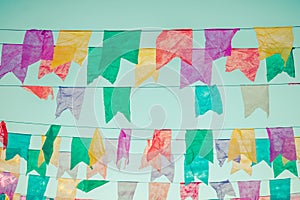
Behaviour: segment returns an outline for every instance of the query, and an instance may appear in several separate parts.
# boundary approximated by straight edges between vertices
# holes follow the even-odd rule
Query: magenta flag
[[[18,177],[15,176],[9,172],[2,172],[0,175],[0,193],[3,193],[9,196],[9,200],[10,199],[12,200],[18,183]]]
[[[130,129],[121,129],[120,136],[119,134],[118,142],[117,157],[116,164],[119,169],[121,168],[121,159],[124,158],[125,160],[125,165],[128,165],[129,163],[129,154],[130,146],[131,134],[132,130]]]
[[[261,181],[239,181],[238,183],[240,198],[244,199],[253,200],[259,200],[260,194],[260,185]]]
[[[191,197],[191,199],[196,200],[198,200],[198,193],[200,182],[193,182],[187,185],[183,184],[185,183],[180,183],[180,196],[182,200],[187,199],[185,198]]]

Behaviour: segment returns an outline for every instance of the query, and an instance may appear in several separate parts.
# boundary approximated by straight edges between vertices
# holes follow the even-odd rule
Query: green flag
[[[277,158],[273,160],[273,170],[274,176],[275,178],[285,170],[287,170],[289,171],[297,177],[298,177],[297,165],[297,161],[296,160],[292,161],[288,161],[288,162],[284,164],[282,160],[282,155],[280,155],[276,157]]]
[[[89,165],[90,161],[88,153],[88,150],[91,142],[91,138],[83,138],[75,137],[72,139],[71,150],[71,164],[70,169],[72,170],[78,163],[83,162]]]
[[[49,129],[46,134],[46,139],[42,148],[44,155],[45,160],[48,165],[49,163],[53,153],[53,145],[56,138],[60,130],[61,126],[59,125],[51,125]]]
[[[110,181],[102,180],[82,180],[77,186],[78,189],[82,190],[82,191],[87,193],[88,192],[109,182]]]
[[[35,150],[29,149],[28,152],[27,166],[27,170],[26,174],[34,170],[42,176],[45,176],[46,174],[46,164],[44,161],[39,167],[38,164],[38,160],[40,152],[40,150]]]
[[[289,200],[290,198],[290,178],[286,178],[288,179],[282,179],[270,180],[269,184],[270,190],[270,199],[273,200]]]
[[[9,133],[8,134],[8,143],[6,153],[6,160],[10,160],[11,159],[16,155],[18,154],[18,155],[26,160],[27,160],[28,154],[27,156],[29,146],[30,144],[31,135],[27,134]]]

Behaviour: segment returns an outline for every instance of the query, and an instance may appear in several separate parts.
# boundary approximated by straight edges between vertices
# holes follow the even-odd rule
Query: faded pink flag
[[[180,183],[180,196],[182,200],[184,200],[189,197],[193,199],[194,200],[198,200],[198,194],[200,182],[193,182],[187,185],[183,184],[185,183]]]
[[[44,76],[53,72],[54,73],[64,81],[66,77],[68,74],[71,64],[71,62],[70,62],[60,65],[54,69],[51,69],[50,67],[52,63],[52,60],[41,60],[41,61],[38,74],[38,79],[42,78]]]
[[[149,200],[163,200],[167,199],[168,191],[169,191],[170,183],[151,182],[149,182]]]
[[[59,178],[63,176],[66,171],[74,180],[75,178],[76,180],[77,176],[79,165],[76,165],[71,171],[70,169],[71,163],[70,165],[71,157],[71,152],[60,152],[59,156],[58,169],[56,177]]]
[[[153,135],[152,144],[149,149],[147,155],[147,161],[154,159],[158,154],[165,156],[170,162],[171,160],[171,148],[172,130],[170,129],[163,129],[161,130],[155,130]]]
[[[239,189],[240,198],[243,198],[251,200],[259,200],[260,192],[260,185],[261,181],[238,181],[238,185]]]
[[[92,167],[92,168],[89,166],[87,166],[86,178],[88,179],[97,174],[98,172],[105,180],[106,178],[107,166],[100,160],[96,162]]]
[[[18,182],[18,177],[15,176],[9,172],[2,172],[0,175],[0,193],[3,193],[9,196],[9,199],[13,199],[13,196],[15,192]]]
[[[118,142],[117,157],[116,164],[119,170],[121,167],[121,159],[124,158],[125,160],[124,165],[125,163],[125,166],[129,164],[129,154],[130,146],[131,134],[132,130],[130,129],[121,129],[120,136],[119,134]]]
[[[54,97],[53,91],[52,87],[46,86],[21,86],[25,89],[30,92],[34,94],[41,99],[43,99],[47,100],[49,95],[51,95],[53,101]]]

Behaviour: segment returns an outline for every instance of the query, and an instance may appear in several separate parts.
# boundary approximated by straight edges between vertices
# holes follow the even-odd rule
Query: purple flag
[[[233,28],[235,29],[206,29],[205,32],[205,36],[206,40],[205,44],[205,48],[207,51],[209,56],[214,60],[224,56],[230,56],[231,54],[232,46],[231,48],[231,43],[232,39],[235,34],[239,29],[237,28]]]
[[[18,177],[15,176],[9,172],[2,172],[0,175],[0,194],[3,193],[9,196],[9,199],[13,199],[13,196],[15,192],[18,182]]]
[[[219,162],[220,167],[222,167],[225,161],[228,157],[228,148],[230,140],[228,139],[216,139],[215,142],[215,146],[217,154],[217,158]]]
[[[129,152],[130,146],[131,134],[132,130],[130,129],[121,129],[121,131],[118,140],[117,158],[116,163],[117,166],[120,170],[121,164],[121,159],[124,158],[125,160],[125,164],[126,166],[129,162]]]
[[[193,49],[192,56],[192,65],[190,65],[184,61],[182,59],[181,64],[181,68],[180,75],[181,73],[180,82],[180,88],[183,88],[199,80],[206,84],[210,85],[211,84],[212,70],[212,61],[213,61],[209,55],[207,53],[206,49]]]
[[[296,154],[295,142],[293,128],[289,127],[284,128],[282,127],[279,127],[275,128],[267,128],[268,135],[270,140],[270,162],[274,162],[273,161],[278,155],[282,154],[282,156],[291,161],[297,159]]]
[[[151,182],[152,182],[157,178],[161,177],[163,175],[167,177],[170,182],[173,182],[174,176],[174,166],[173,157],[171,157],[171,161],[169,161],[166,157],[162,156],[160,156],[161,162],[161,168],[159,172],[156,168],[152,168],[151,175]]]
[[[240,194],[240,198],[252,200],[259,200],[260,194],[260,185],[261,181],[238,181],[239,192]]]
[[[64,110],[69,109],[78,121],[80,114],[82,105],[84,97],[85,89],[84,87],[77,88],[67,87],[59,87],[59,90],[57,95],[57,99],[56,117],[59,117]]]
[[[213,182],[209,184],[215,189],[217,193],[218,199],[224,199],[225,195],[234,196],[236,195],[233,188],[231,182],[230,184],[229,180],[224,180],[226,181],[218,182]]]
[[[3,44],[2,49],[1,65],[0,70],[0,79],[6,74],[9,72],[10,72],[14,73],[17,78],[23,83],[25,79],[27,72],[27,68],[23,68],[21,67],[22,57],[22,45],[20,44]]]

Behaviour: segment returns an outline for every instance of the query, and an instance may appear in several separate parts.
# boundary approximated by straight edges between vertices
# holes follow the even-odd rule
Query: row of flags
[[[293,47],[294,39],[292,27],[263,27],[259,28],[254,28],[258,43],[258,48],[232,48],[231,42],[233,38],[239,30],[238,28],[228,29],[208,29],[204,30],[205,40],[205,48],[195,48],[193,44],[193,29],[164,30],[156,37],[156,48],[144,48],[140,47],[142,30],[130,31],[104,31],[102,43],[102,47],[89,47],[89,42],[93,31],[59,31],[58,38],[55,44],[53,34],[51,30],[27,30],[23,40],[23,44],[2,44],[2,51],[0,73],[0,78],[10,72],[14,73],[17,78],[23,83],[26,77],[28,68],[33,64],[40,61],[40,65],[38,75],[39,79],[52,72],[57,74],[63,81],[68,74],[71,63],[74,62],[81,66],[87,56],[87,84],[91,83],[100,76],[106,79],[113,84],[118,76],[122,58],[134,64],[135,64],[135,88],[151,77],[157,82],[159,74],[159,70],[176,57],[181,59],[180,80],[180,89],[199,81],[211,86],[213,61],[223,57],[227,57],[226,66],[226,72],[230,72],[238,69],[251,81],[255,81],[256,74],[260,64],[260,60],[266,59],[267,76],[267,80],[270,81],[280,73],[285,72],[291,77],[295,77],[295,72],[293,54]]]

